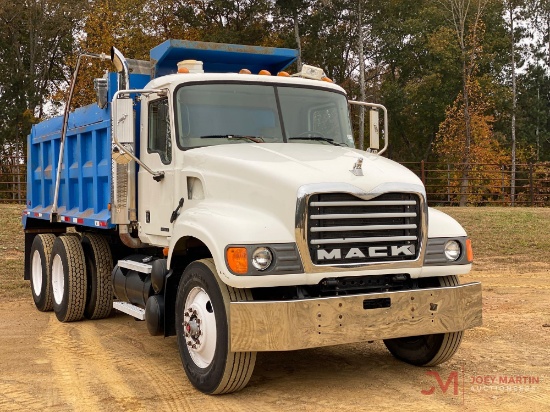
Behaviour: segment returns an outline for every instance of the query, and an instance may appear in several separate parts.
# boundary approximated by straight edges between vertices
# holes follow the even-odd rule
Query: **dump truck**
[[[136,333],[176,337],[183,367],[191,384],[206,394],[230,393],[244,388],[253,374],[257,352],[284,351],[381,340],[396,358],[413,365],[430,366],[445,362],[457,352],[465,330],[482,324],[481,285],[477,282],[461,284],[457,277],[470,271],[473,258],[471,242],[462,226],[449,216],[427,206],[426,190],[418,176],[403,166],[382,156],[389,144],[388,111],[380,104],[348,100],[345,90],[327,78],[322,68],[305,65],[294,75],[284,71],[298,56],[293,49],[169,40],[150,50],[150,61],[128,59],[114,47],[110,52],[114,70],[93,81],[98,102],[70,111],[81,60],[110,58],[104,54],[85,53],[79,57],[63,115],[35,124],[28,138],[28,180],[27,201],[22,220],[25,234],[25,272],[37,310],[54,312],[59,322],[102,319],[120,311],[144,322],[135,324]],[[351,108],[365,111],[370,131],[367,151],[356,150],[350,115]]]

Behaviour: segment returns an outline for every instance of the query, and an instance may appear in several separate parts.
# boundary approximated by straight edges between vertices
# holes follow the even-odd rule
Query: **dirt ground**
[[[163,411],[258,411],[411,410],[436,411],[459,410],[550,410],[550,333],[549,286],[550,265],[540,266],[534,271],[520,273],[503,270],[496,273],[475,270],[461,281],[482,280],[484,290],[484,325],[466,333],[461,349],[450,361],[437,367],[419,368],[401,363],[392,358],[381,342],[356,344],[300,351],[259,354],[254,374],[248,386],[241,392],[222,396],[206,396],[195,390],[189,383],[181,366],[175,338],[150,337],[144,323],[119,313],[105,320],[60,324],[53,314],[35,311],[29,289],[28,297],[0,301],[0,411],[7,411],[116,411],[158,410]]]

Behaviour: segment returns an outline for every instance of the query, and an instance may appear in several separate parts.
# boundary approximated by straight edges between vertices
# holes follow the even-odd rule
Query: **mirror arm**
[[[125,149],[122,143],[120,143],[114,131],[115,128],[113,124],[113,142],[122,152],[126,154],[153,176],[154,181],[161,181],[164,177],[164,172],[154,171],[151,169],[137,157],[132,153]],[[167,89],[133,89],[131,90],[120,90],[115,93],[113,97],[113,102],[121,96],[136,93],[146,94],[155,93],[162,96],[167,94]],[[119,119],[116,121],[123,121],[126,119]]]

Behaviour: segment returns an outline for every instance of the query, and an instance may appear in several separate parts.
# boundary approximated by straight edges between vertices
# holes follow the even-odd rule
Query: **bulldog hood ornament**
[[[356,176],[363,176],[362,163],[363,165],[363,158],[358,158],[354,165],[352,170],[349,171],[354,174]]]

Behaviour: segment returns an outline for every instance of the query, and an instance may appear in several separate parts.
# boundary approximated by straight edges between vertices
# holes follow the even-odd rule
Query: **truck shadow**
[[[293,381],[303,383],[308,381],[315,382],[315,386],[332,386],[337,385],[362,384],[371,380],[388,379],[393,381],[403,379],[404,375],[409,375],[411,379],[416,379],[425,374],[425,369],[412,366],[396,360],[387,350],[381,340],[373,343],[364,343],[352,344],[285,352],[276,352],[258,353],[257,363],[249,387],[259,387],[266,385],[281,385],[289,387],[288,383]],[[296,387],[300,392],[304,390],[304,386],[300,388]]]

